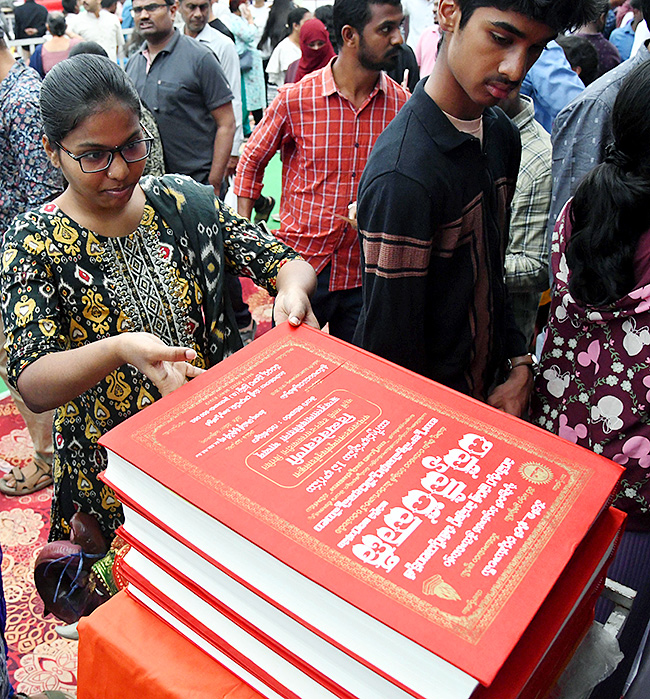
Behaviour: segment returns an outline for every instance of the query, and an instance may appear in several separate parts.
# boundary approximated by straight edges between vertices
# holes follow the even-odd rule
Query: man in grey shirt
[[[210,48],[216,56],[228,82],[233,95],[232,104],[235,116],[236,128],[231,154],[226,171],[227,176],[234,175],[241,146],[243,142],[241,91],[241,78],[239,57],[233,41],[229,38],[209,25],[210,4],[209,0],[180,0],[178,7],[184,23],[184,34],[191,37]]]
[[[218,196],[231,153],[235,131],[235,119],[232,105],[233,95],[217,59],[212,50],[174,29],[175,4],[162,1],[134,0],[132,8],[136,30],[146,39],[142,49],[128,61],[127,73],[134,83],[142,100],[154,115],[161,135],[167,172],[186,174],[203,183],[212,185]]]
[[[623,80],[634,68],[650,58],[650,48],[646,41],[646,46],[642,47],[633,58],[627,60],[598,79],[559,113],[554,123],[552,134],[553,152],[553,161],[552,165],[553,185],[551,205],[547,229],[549,248],[555,222],[564,205],[573,195],[582,178],[592,169],[604,160],[604,152],[607,145],[613,140],[611,124],[611,115],[614,103]],[[650,0],[642,0],[642,8],[645,16],[650,18]]]

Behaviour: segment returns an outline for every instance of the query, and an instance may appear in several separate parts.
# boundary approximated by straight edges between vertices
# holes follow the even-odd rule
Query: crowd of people
[[[254,339],[255,325],[241,292],[240,276],[249,277],[275,297],[274,322],[307,323],[623,464],[625,472],[613,504],[628,512],[628,525],[609,575],[638,593],[620,641],[625,660],[592,694],[600,699],[620,698],[650,621],[650,315],[650,128],[646,125],[650,106],[650,0],[342,0],[311,10],[288,1],[128,0],[123,4],[83,0],[85,11],[64,4],[65,14],[44,15],[27,0],[15,33],[48,35],[26,66],[0,27],[0,229],[3,235],[1,282],[3,346],[0,368],[34,441],[34,459],[0,479],[0,490],[11,497],[54,485],[50,541],[71,540],[75,514],[85,513],[96,526],[106,557],[115,556],[115,533],[123,518],[118,501],[98,477],[107,459],[97,440],[103,433]],[[283,163],[278,232],[257,225],[269,218],[275,202],[263,192],[265,168],[278,151]],[[123,29],[130,18],[137,41],[124,42]],[[5,676],[0,699],[13,695]]]

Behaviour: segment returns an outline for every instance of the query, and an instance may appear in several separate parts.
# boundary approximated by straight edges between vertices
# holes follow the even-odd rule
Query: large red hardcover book
[[[102,437],[103,446],[177,494],[179,506],[187,502],[279,562],[393,632],[409,651],[419,648],[443,660],[484,685],[490,685],[609,498],[623,470],[613,462],[310,328],[283,325]],[[427,687],[418,683],[410,689],[427,697]]]
[[[401,691],[368,680],[368,675],[352,667],[351,672],[358,674],[356,686],[347,684],[349,691],[336,684],[343,672],[340,657],[319,646],[314,649],[325,661],[312,665],[314,654],[308,630],[288,626],[273,619],[274,608],[260,600],[250,601],[250,592],[223,574],[198,556],[183,551],[183,545],[170,537],[156,531],[155,526],[130,509],[126,513],[126,523],[121,532],[133,546],[126,559],[125,577],[148,595],[174,595],[169,588],[169,576],[214,608],[339,697],[361,696],[380,697],[401,696]],[[610,507],[601,515],[575,553],[556,584],[490,687],[480,687],[472,694],[472,699],[508,699],[514,697],[533,699],[549,689],[593,619],[593,609],[622,528],[624,514]],[[192,627],[200,611],[186,604],[175,610],[182,622]],[[322,672],[313,666],[320,665]]]
[[[561,672],[593,620],[596,602],[603,588],[608,567],[615,554],[624,526],[626,514],[610,506],[597,520],[577,550],[499,673],[489,688],[478,687],[471,699],[498,699],[512,695],[513,688],[517,688],[517,699],[536,699],[545,695]]]

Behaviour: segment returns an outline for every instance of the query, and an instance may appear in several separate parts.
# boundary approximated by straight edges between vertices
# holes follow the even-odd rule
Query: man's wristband
[[[528,354],[514,357],[507,360],[507,366],[509,373],[513,369],[519,366],[529,366],[534,377],[536,377],[539,373],[539,366],[537,358],[531,353]]]

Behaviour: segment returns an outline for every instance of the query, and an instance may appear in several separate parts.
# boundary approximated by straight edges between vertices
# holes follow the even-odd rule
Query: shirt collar
[[[329,96],[338,92],[338,89],[333,77],[332,67],[334,62],[337,58],[335,55],[326,66],[322,69],[321,78],[322,96]],[[372,92],[369,97],[370,100],[380,89],[385,93],[387,89],[387,77],[384,71],[380,71],[378,79]]]
[[[522,110],[512,118],[513,123],[517,126],[520,131],[523,127],[534,119],[535,112],[533,100],[528,96],[520,94],[520,99],[522,103]]]
[[[429,95],[425,92],[424,87],[427,79],[423,78],[419,83],[408,102],[411,106],[413,111],[430,137],[437,145],[441,152],[449,152],[469,141],[478,141],[474,137],[455,128],[440,108]],[[495,111],[491,108],[486,108],[483,113],[483,121],[484,143],[488,132],[497,117]]]
[[[174,32],[172,37],[168,43],[166,44],[164,48],[160,50],[156,56],[165,53],[171,53],[174,49],[180,38],[181,34],[178,29],[174,28]],[[141,50],[141,52],[148,60],[148,43],[145,41]]]
[[[209,43],[213,40],[215,34],[221,34],[208,24],[207,22],[202,31],[198,33],[195,39],[202,42]]]

